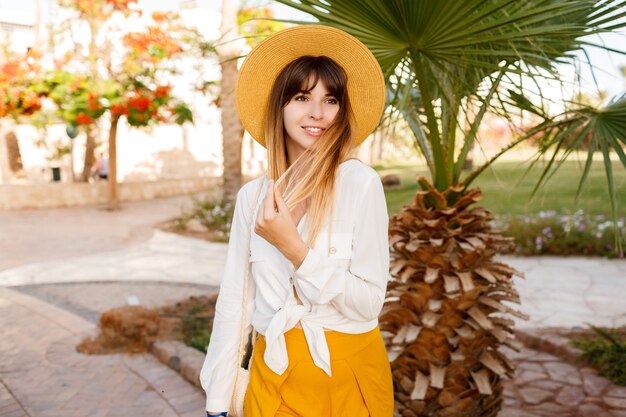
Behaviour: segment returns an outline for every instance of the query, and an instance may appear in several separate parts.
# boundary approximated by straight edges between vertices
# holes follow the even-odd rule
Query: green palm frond
[[[365,43],[377,58],[388,80],[393,80],[400,67],[405,79],[403,83],[396,83],[395,88],[401,88],[400,84],[415,86],[422,98],[421,121],[425,127],[433,157],[430,165],[435,186],[441,190],[459,180],[459,169],[467,156],[466,150],[475,138],[476,130],[467,131],[459,158],[454,162],[457,137],[457,116],[464,111],[460,106],[463,98],[474,96],[483,83],[504,69],[506,73],[526,75],[533,84],[539,73],[537,67],[557,78],[555,64],[572,61],[576,51],[587,45],[581,38],[590,34],[600,33],[626,26],[622,18],[626,1],[564,0],[474,0],[460,2],[455,0],[426,1],[411,0],[276,0],[313,16],[320,22],[345,30]],[[527,103],[521,104],[519,92],[508,96],[512,104],[535,110]],[[482,98],[487,100],[485,110],[490,110],[492,93]],[[400,111],[404,114],[416,106],[405,101],[408,108]],[[416,125],[416,116],[410,116],[409,124]],[[412,130],[421,134],[422,128]]]

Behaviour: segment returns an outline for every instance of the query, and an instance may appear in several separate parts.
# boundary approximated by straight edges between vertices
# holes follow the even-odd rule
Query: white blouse
[[[298,269],[271,244],[254,232],[254,224],[268,184],[263,176],[246,183],[237,194],[224,274],[217,301],[212,333],[200,377],[201,384],[207,394],[206,409],[212,411],[228,410],[235,380],[241,321],[247,237],[246,228],[249,223],[251,230],[250,253],[250,275],[246,323],[246,336],[252,331],[252,326],[266,338],[265,361],[268,367],[278,374],[283,374],[289,365],[284,333],[300,322],[314,363],[332,377],[331,358],[323,329],[353,334],[365,333],[378,325],[378,316],[383,306],[389,274],[388,213],[382,183],[377,172],[357,159],[350,159],[340,164],[336,181],[330,245],[327,221],[321,229],[314,244]],[[306,213],[296,227],[306,242],[306,234],[302,231]],[[265,181],[258,200],[252,201],[261,181]],[[299,305],[293,293],[294,285],[303,304]],[[255,207],[252,219],[249,218],[253,203]]]

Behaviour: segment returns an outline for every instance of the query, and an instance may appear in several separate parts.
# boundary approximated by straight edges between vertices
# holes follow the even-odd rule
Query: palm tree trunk
[[[234,0],[222,0],[222,20],[220,30],[222,34],[222,45],[217,48],[221,69],[221,92],[220,99],[223,146],[223,198],[225,202],[233,202],[241,185],[241,150],[243,134],[243,130],[236,111],[235,98],[235,88],[238,71],[236,57],[240,55],[235,40],[237,33],[237,6]]]
[[[109,193],[108,210],[116,210],[120,208],[118,196],[116,162],[116,140],[119,116],[112,116],[111,124],[109,132],[108,144],[109,148],[108,153],[108,169],[109,167],[108,179]]]

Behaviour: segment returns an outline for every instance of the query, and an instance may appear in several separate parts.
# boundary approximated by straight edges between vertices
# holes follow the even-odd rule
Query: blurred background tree
[[[98,134],[99,119],[108,123],[109,185],[109,209],[119,209],[117,186],[117,133],[119,121],[124,118],[131,127],[144,127],[167,123],[182,124],[193,119],[190,107],[174,95],[172,83],[181,72],[180,63],[184,58],[202,59],[213,51],[197,30],[185,26],[177,12],[154,12],[148,17],[143,15],[135,0],[62,0],[58,3],[67,9],[64,20],[55,23],[47,51],[55,68],[42,73],[38,79],[32,80],[30,89],[38,95],[51,99],[57,107],[54,116],[68,125],[68,132],[75,130],[84,132],[87,136],[85,162],[80,178],[84,181],[88,179],[94,159],[95,138]],[[81,29],[87,28],[88,42],[81,35]],[[138,27],[136,31],[128,31],[127,27]]]
[[[11,119],[16,123],[23,122],[25,118],[33,115],[41,109],[41,99],[31,87],[32,83],[41,74],[41,68],[39,64],[39,52],[35,49],[31,49],[25,54],[19,54],[12,52],[7,48],[1,48],[0,53],[0,59],[3,63],[0,67],[0,123],[5,119]],[[11,170],[14,174],[19,176],[23,174],[23,168],[19,143],[16,133],[11,130],[6,136],[9,164]]]

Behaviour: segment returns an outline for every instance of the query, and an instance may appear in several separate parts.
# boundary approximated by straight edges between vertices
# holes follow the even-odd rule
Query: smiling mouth
[[[302,129],[308,134],[312,136],[320,136],[323,132],[325,130],[324,128],[316,127],[311,127],[303,126]]]

